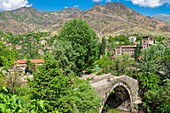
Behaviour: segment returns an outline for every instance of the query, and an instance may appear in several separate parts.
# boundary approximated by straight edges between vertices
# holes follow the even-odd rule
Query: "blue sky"
[[[92,7],[96,3],[104,5],[105,4],[108,2],[120,2],[124,4],[126,6],[144,15],[148,16],[152,16],[158,14],[166,14],[170,15],[170,0],[0,0],[0,11],[12,10],[25,6],[30,7],[30,6],[37,9],[41,11],[55,11],[64,9],[66,7],[70,8],[73,7],[77,7],[82,10],[86,10]]]

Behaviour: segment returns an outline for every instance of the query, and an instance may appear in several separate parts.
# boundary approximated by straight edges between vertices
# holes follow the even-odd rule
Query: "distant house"
[[[25,73],[25,72],[27,68],[27,62],[24,58],[24,60],[16,60],[15,59],[14,64],[11,69],[9,69],[10,72],[17,71],[18,72]],[[44,61],[43,59],[30,59],[30,61],[34,66],[41,65],[45,62]],[[14,71],[14,69],[15,69],[15,70]]]
[[[117,46],[115,49],[115,55],[129,54],[129,55],[133,56],[135,52],[136,46],[137,45],[129,45],[125,46]]]
[[[44,62],[44,60],[42,59],[30,59],[31,63],[36,64],[43,64]],[[22,60],[15,60],[14,63],[21,64],[26,64],[26,59]]]
[[[8,69],[6,74],[9,76],[6,76],[7,81],[8,80],[7,82],[11,83],[15,83],[15,85],[22,86],[27,86],[27,80],[29,79],[33,79],[32,69],[33,70],[35,69],[37,65],[41,65],[45,62],[44,61],[43,59],[30,59],[30,61],[33,65],[30,66],[32,67],[28,66],[27,65],[27,60],[23,59],[25,60],[18,60],[14,61],[14,65],[9,69]]]
[[[142,49],[145,49],[149,47],[154,44],[154,37],[150,36],[144,36],[146,37],[142,37]]]
[[[136,42],[136,36],[131,36],[130,38],[129,36],[129,41],[132,42]]]

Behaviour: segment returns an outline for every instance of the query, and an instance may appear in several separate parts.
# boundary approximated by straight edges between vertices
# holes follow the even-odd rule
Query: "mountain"
[[[154,16],[153,17],[157,19],[165,22],[170,23],[170,15],[163,14],[159,14]]]
[[[121,34],[145,34],[143,35],[152,34],[161,34],[170,35],[170,24],[163,22],[152,17],[147,17],[140,14],[118,2],[113,2],[103,5],[96,4],[93,7],[89,9],[84,11],[80,10],[77,8],[67,8],[63,10],[54,12],[41,12],[36,10],[36,9],[25,7],[12,11],[1,12],[0,15],[0,29],[6,32],[12,32],[15,34],[21,34],[26,33],[32,31],[49,31],[53,34],[57,34],[61,28],[64,24],[66,22],[74,18],[77,18],[86,20],[89,24],[97,33],[100,36],[116,35]]]
[[[0,29],[7,32],[13,32],[15,34],[21,34],[26,33],[32,31],[46,30],[49,31],[48,26],[55,22],[58,18],[57,17],[52,15],[48,13],[40,12],[33,8],[29,7],[25,7],[12,11],[1,12],[0,15]]]

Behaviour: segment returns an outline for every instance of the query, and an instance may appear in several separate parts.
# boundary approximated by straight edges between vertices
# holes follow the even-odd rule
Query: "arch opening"
[[[123,86],[119,86],[119,85],[115,87],[109,95],[106,101],[102,110],[102,113],[106,113],[110,111],[110,110],[117,109],[121,110],[122,111],[129,111],[127,112],[131,111],[132,107],[131,109],[131,98],[129,94],[128,89]]]

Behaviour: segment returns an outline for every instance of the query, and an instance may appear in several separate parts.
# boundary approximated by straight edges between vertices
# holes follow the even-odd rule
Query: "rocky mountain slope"
[[[152,17],[154,17],[154,18],[165,22],[170,23],[170,15],[163,14],[159,14]]]
[[[82,11],[76,8],[70,8],[59,11],[53,12],[41,12],[36,10],[36,9],[25,7],[13,11],[1,12],[0,15],[0,30],[2,30],[6,32],[12,32],[15,34],[21,34],[26,33],[32,31],[49,31],[53,33],[53,34],[57,34],[61,28],[64,24],[66,22],[74,18],[78,18],[86,20],[92,28],[96,31],[98,35],[103,36],[123,34],[134,34],[132,33],[141,34],[165,34],[170,35],[170,34],[167,33],[170,32],[170,24],[163,22],[151,17],[147,17],[140,14],[128,8],[122,4],[115,2],[111,2],[113,3],[108,3],[104,5],[95,4],[93,7],[85,11]]]

